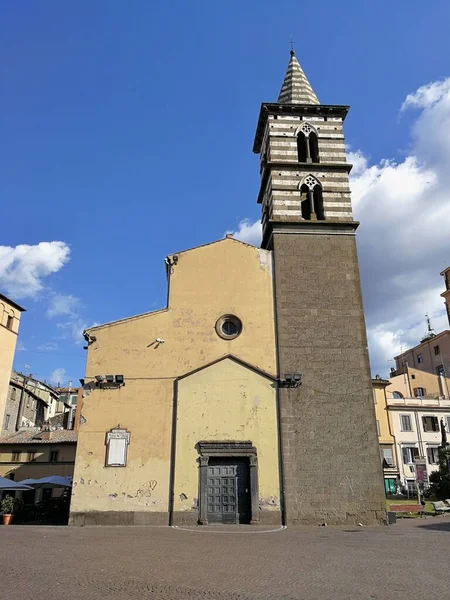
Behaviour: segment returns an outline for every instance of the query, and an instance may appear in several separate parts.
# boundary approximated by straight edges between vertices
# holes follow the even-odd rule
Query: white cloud
[[[239,222],[238,226],[236,231],[229,231],[225,233],[231,233],[235,239],[260,247],[262,234],[261,224],[259,220],[253,223],[248,219],[244,219]]]
[[[438,331],[448,327],[442,299],[443,282],[438,272],[450,264],[450,204],[449,183],[450,143],[448,137],[450,126],[450,79],[424,86],[406,98],[401,110],[414,107],[422,109],[412,128],[412,149],[403,161],[383,160],[377,165],[370,166],[362,153],[351,153],[350,162],[358,155],[358,168],[351,173],[351,185],[355,217],[362,222],[357,237],[366,317],[371,355],[372,371],[385,375],[388,369],[388,361],[402,350],[419,343],[425,332],[425,313],[430,314],[434,328]]]
[[[53,294],[50,299],[49,306],[47,312],[47,316],[51,318],[57,316],[64,316],[62,315],[72,316],[76,314],[80,306],[80,300],[76,297],[72,295]]]
[[[421,87],[413,93],[408,95],[402,105],[401,111],[403,111],[410,107],[427,108],[431,107],[446,98],[450,91],[450,78],[440,81],[432,82]]]
[[[49,378],[49,381],[51,385],[56,386],[61,386],[65,383],[66,373],[65,369],[63,368],[56,368],[52,373]]]
[[[83,338],[82,333],[88,326],[87,322],[81,317],[77,316],[74,316],[64,322],[57,323],[57,326],[60,331],[62,339],[72,339],[75,343],[80,344],[83,342]]]
[[[54,352],[58,350],[58,344],[55,342],[45,342],[37,347],[38,352]]]
[[[68,262],[70,255],[70,248],[64,242],[58,241],[51,242],[41,242],[35,245],[19,245],[14,247],[0,246],[0,284],[7,294],[16,299],[35,296],[43,287],[43,279],[53,273],[57,272]]]

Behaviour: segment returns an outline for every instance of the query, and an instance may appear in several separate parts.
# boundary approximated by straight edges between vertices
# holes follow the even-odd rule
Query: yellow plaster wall
[[[250,440],[257,449],[258,459],[259,495],[262,509],[279,509],[279,473],[276,401],[276,392],[271,380],[237,363],[231,359],[226,359],[180,380],[178,388],[175,483],[174,488],[174,511],[195,510],[195,500],[198,496],[198,483],[199,479],[196,444],[200,441],[245,441]],[[187,500],[179,499],[182,494],[186,496]]]
[[[15,480],[20,481],[30,478],[39,478],[52,475],[73,476],[76,447],[76,443],[64,444],[58,444],[52,443],[51,445],[41,444],[0,444],[0,476],[5,477],[11,473],[15,473]],[[50,451],[58,450],[58,462],[50,463]],[[21,454],[19,462],[12,462],[12,452],[17,452],[19,450]],[[35,456],[34,461],[28,462],[28,453],[34,452]]]
[[[218,242],[177,254],[178,262],[171,270],[169,308],[89,330],[97,339],[89,348],[87,361],[86,378],[105,373],[123,373],[127,377],[174,377],[179,376],[228,354],[233,354],[265,371],[273,373],[276,367],[275,350],[271,253],[230,239],[224,239]],[[223,340],[215,333],[215,325],[218,319],[225,314],[234,314],[240,318],[243,324],[243,331],[237,339],[230,341]],[[158,346],[154,342],[157,337],[166,341]]]
[[[390,425],[385,394],[385,384],[380,384],[378,385],[373,382],[373,390],[375,405],[376,418],[378,422],[379,430],[379,444],[393,444],[395,440],[393,434],[392,436]]]
[[[83,399],[71,508],[72,512],[95,511],[168,511],[173,381],[177,378],[231,353],[265,372],[276,374],[271,253],[230,239],[224,240],[177,254],[178,263],[171,268],[169,304],[167,309],[92,328],[89,333],[97,338],[88,348],[85,381],[93,385],[94,375],[124,374],[126,385],[118,390],[94,390]],[[105,433],[119,424],[131,432],[127,467],[105,467]],[[239,337],[231,341],[222,340],[215,331],[216,321],[225,314],[234,314],[242,320],[243,329]],[[156,338],[164,338],[164,344],[154,344]]]
[[[82,415],[86,421],[80,426],[71,507],[72,512],[94,511],[168,511],[173,385],[173,380],[156,380],[138,381],[128,380],[125,387],[115,390],[95,390],[83,399]],[[105,441],[106,432],[119,425],[131,433],[126,467],[105,467],[106,446]]]
[[[390,379],[391,383],[386,389],[388,396],[392,397],[392,393],[396,391],[400,392],[404,397],[415,397],[414,392],[414,388],[423,387],[426,391],[425,397],[430,398],[438,398],[441,394],[448,398],[450,397],[450,378],[439,377],[438,375],[419,370],[411,367],[407,367],[404,374],[398,375]]]
[[[20,321],[21,312],[13,307],[4,300],[0,300],[0,305],[0,430],[2,429],[4,421],[5,410],[15,351]],[[11,330],[6,327],[8,315],[14,318]]]

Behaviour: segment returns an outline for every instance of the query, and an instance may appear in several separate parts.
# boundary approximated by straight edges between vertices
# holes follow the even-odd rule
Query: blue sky
[[[322,103],[349,104],[352,108],[346,123],[346,139],[358,162],[356,173],[361,214],[366,216],[359,233],[370,232],[373,219],[381,228],[387,214],[373,209],[391,167],[397,177],[409,176],[407,157],[414,158],[420,185],[427,185],[419,176],[437,170],[436,145],[421,153],[420,126],[434,108],[439,123],[447,122],[447,88],[413,96],[423,85],[445,83],[450,74],[447,39],[450,8],[448,2],[435,0],[425,6],[417,0],[398,2],[323,1],[314,9],[302,2],[257,0],[220,2],[195,1],[148,2],[140,1],[17,2],[4,0],[0,8],[0,34],[2,41],[0,112],[2,116],[0,194],[4,217],[1,221],[0,289],[26,307],[14,366],[22,371],[27,363],[38,377],[77,381],[83,375],[85,357],[79,332],[84,327],[159,308],[165,304],[166,286],[163,258],[169,253],[220,238],[227,230],[242,232],[241,220],[257,221],[258,159],[251,151],[260,102],[276,100],[288,61],[290,35],[294,37],[297,56]],[[374,255],[369,243],[359,251],[366,258],[361,265],[369,329],[385,341],[371,349],[373,369],[386,368],[390,353],[413,340],[424,311],[434,312],[437,325],[445,325],[440,307],[427,296],[407,323],[393,325],[394,313],[406,312],[393,301],[385,309],[393,315],[388,319],[377,312],[370,283],[373,263],[380,268],[394,258],[388,251]],[[439,271],[450,262],[448,247],[441,245],[414,271],[407,256],[385,284],[387,298],[400,277],[419,277],[427,268],[428,288],[435,295],[440,285]],[[399,112],[409,93],[413,99]],[[438,174],[438,187],[442,185],[443,167]],[[37,246],[43,242],[57,242],[61,245]],[[32,249],[16,249],[24,244]]]

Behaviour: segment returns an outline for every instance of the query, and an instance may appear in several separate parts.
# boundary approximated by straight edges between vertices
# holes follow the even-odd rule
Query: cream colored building
[[[0,432],[4,425],[5,412],[14,357],[21,316],[25,309],[2,294],[0,294]]]
[[[399,471],[395,441],[390,421],[386,389],[391,382],[377,377],[372,379],[373,393],[377,424],[377,429],[380,448],[380,458],[382,463],[385,489],[385,494],[393,494],[397,491],[399,479]]]
[[[428,477],[433,471],[438,469],[438,448],[441,442],[441,420],[449,433],[450,431],[450,397],[447,392],[443,395],[439,394],[441,389],[447,390],[450,380],[443,380],[439,376],[408,368],[403,375],[392,377],[389,385],[386,389],[386,398],[391,430],[395,438],[395,447],[401,487],[411,494],[415,494],[416,484],[414,460],[419,459],[426,459]]]

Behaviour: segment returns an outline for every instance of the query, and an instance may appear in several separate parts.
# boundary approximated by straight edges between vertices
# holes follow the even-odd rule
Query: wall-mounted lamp
[[[284,374],[284,379],[280,379],[279,382],[280,387],[292,388],[296,388],[300,386],[302,382],[302,374],[300,373],[294,373],[290,374]]]
[[[96,383],[96,387],[104,389],[118,388],[125,385],[124,376],[122,375],[115,375],[109,374],[104,376],[100,375],[95,376]]]

